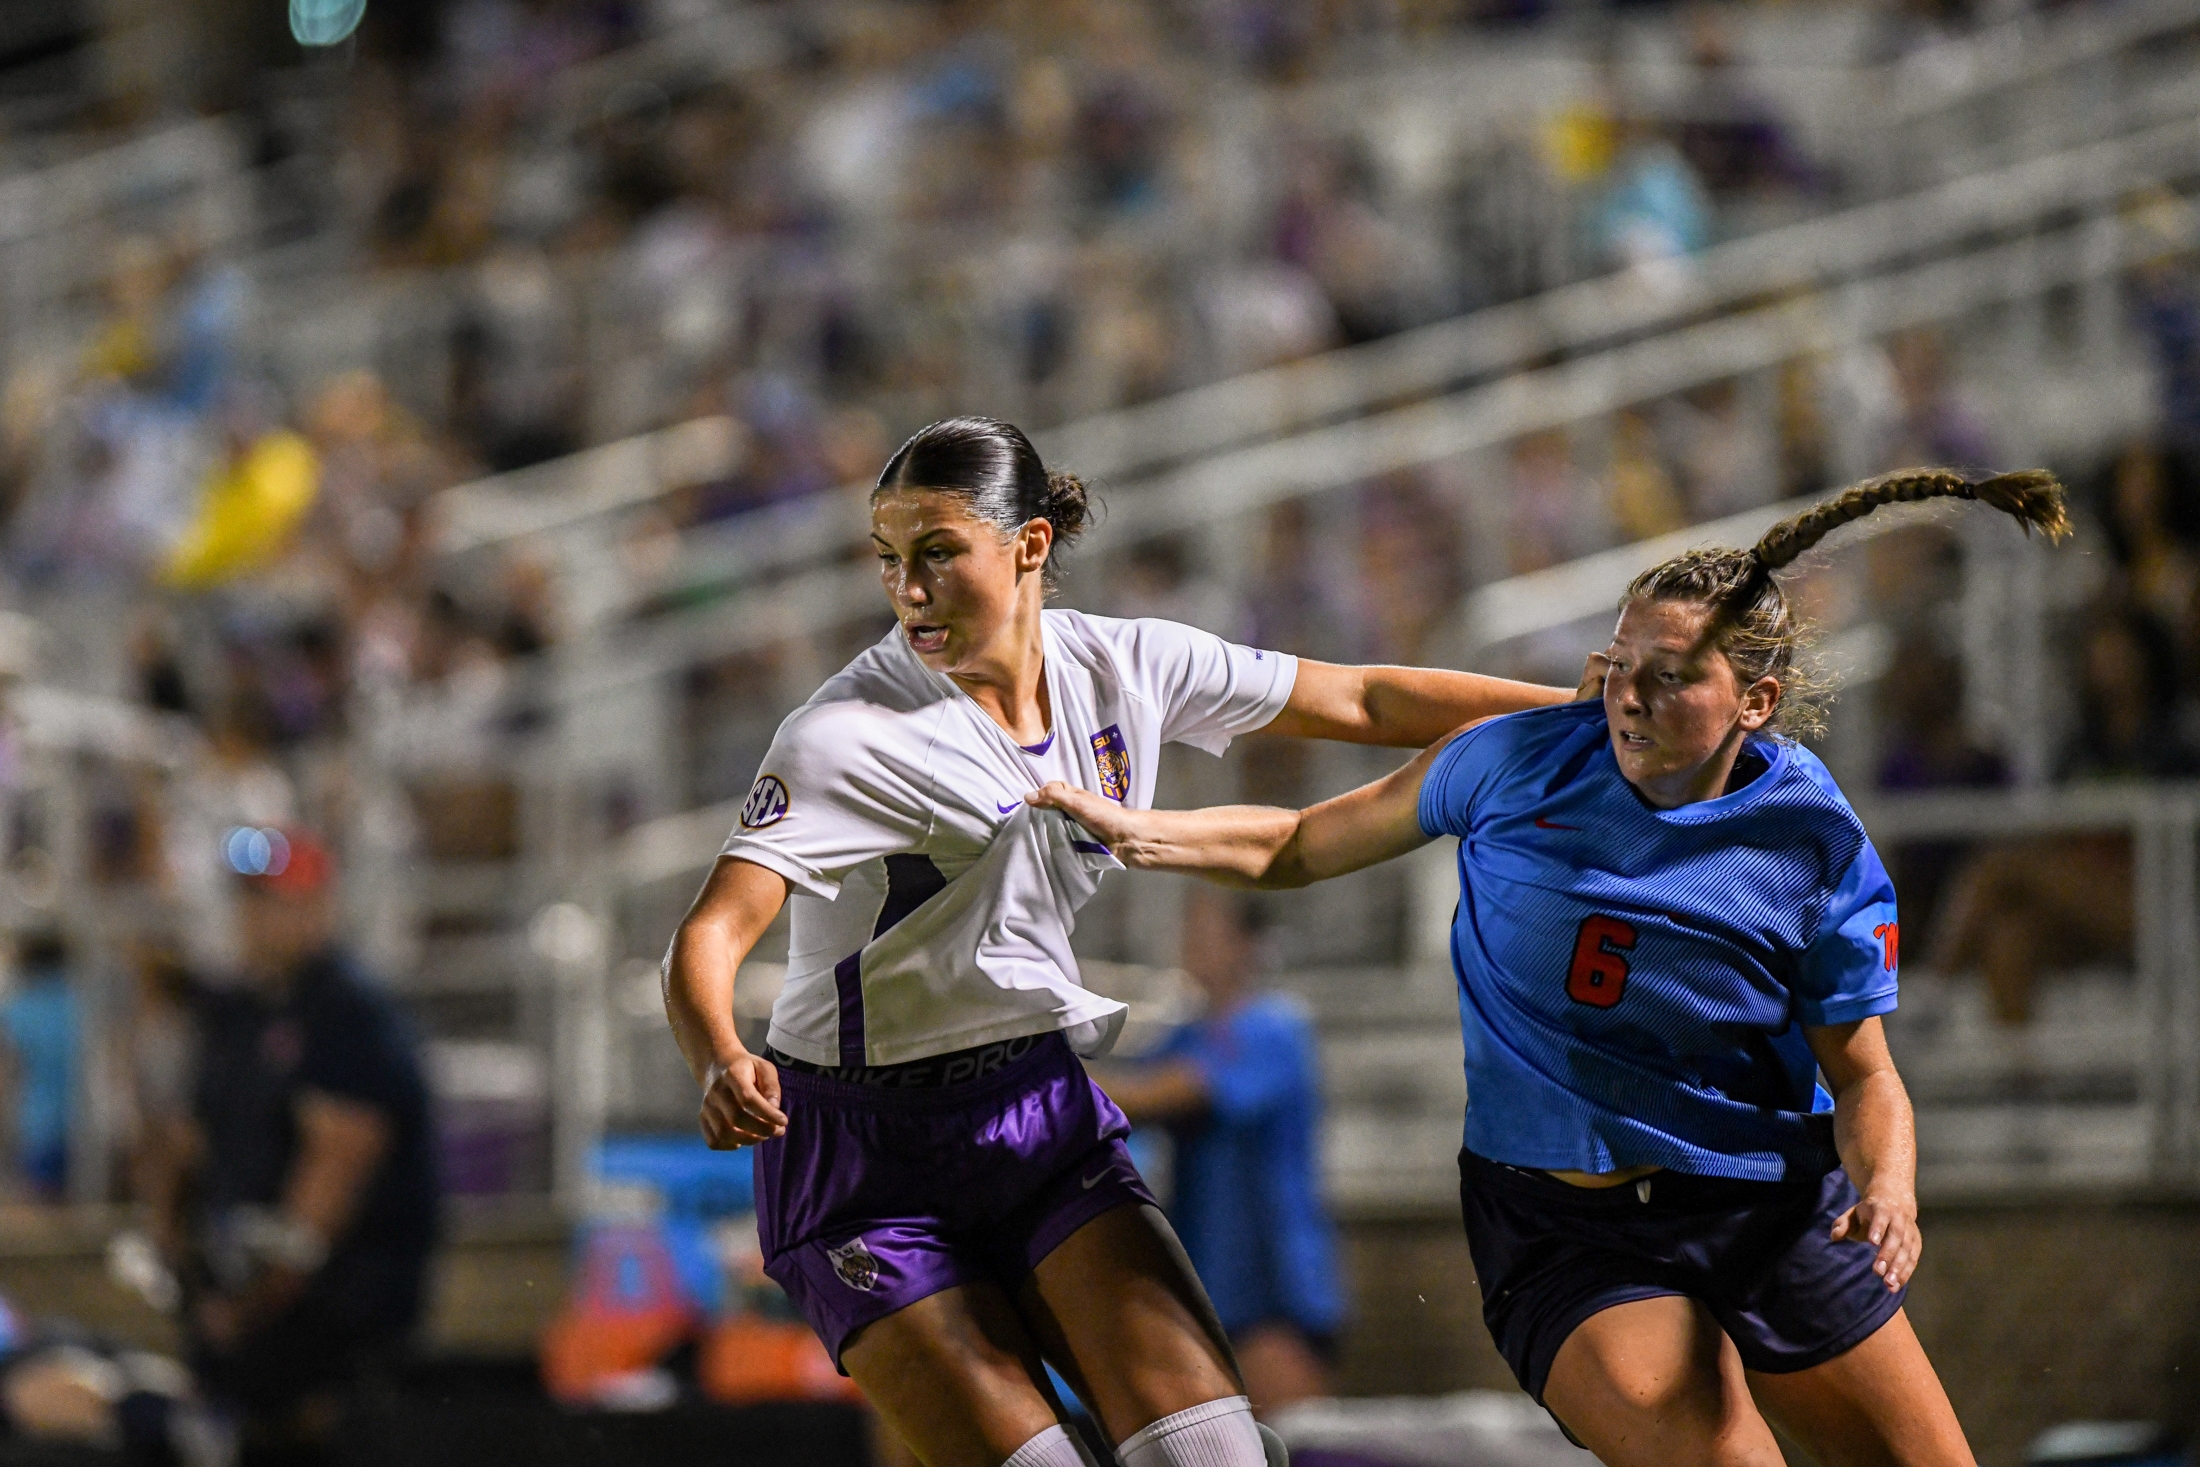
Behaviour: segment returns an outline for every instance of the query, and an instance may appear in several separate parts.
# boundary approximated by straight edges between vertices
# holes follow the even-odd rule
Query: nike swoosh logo
[[[1097,1185],[1110,1174],[1104,1168],[1100,1173],[1081,1179],[1081,1185],[1083,1189],[1088,1191]]]
[[[1022,800],[1005,805],[1001,805],[997,803],[996,807],[998,812],[1004,815],[1011,814],[1022,806]]]
[[[1539,817],[1533,821],[1536,828],[1548,830],[1578,831],[1580,827],[1555,823]]]

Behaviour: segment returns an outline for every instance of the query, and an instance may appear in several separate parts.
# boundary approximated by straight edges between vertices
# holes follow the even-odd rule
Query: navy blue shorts
[[[1733,1341],[1746,1368],[1765,1373],[1796,1372],[1837,1357],[1869,1337],[1900,1309],[1905,1292],[1890,1291],[1872,1269],[1877,1250],[1865,1242],[1832,1242],[1830,1226],[1859,1196],[1842,1169],[1801,1182],[1755,1182],[1664,1172],[1652,1174],[1646,1201],[1636,1185],[1591,1190],[1461,1151],[1462,1214],[1491,1333],[1519,1382],[1540,1404],[1552,1362],[1569,1334],[1592,1315],[1619,1304],[1672,1294],[1702,1302]]]

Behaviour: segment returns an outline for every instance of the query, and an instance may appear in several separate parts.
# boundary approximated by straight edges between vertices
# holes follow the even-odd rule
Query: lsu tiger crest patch
[[[1126,800],[1130,789],[1130,764],[1127,745],[1118,725],[1112,725],[1092,735],[1090,740],[1097,764],[1101,793],[1120,803]]]
[[[840,1247],[827,1247],[827,1256],[839,1278],[851,1289],[866,1293],[875,1289],[879,1276],[879,1260],[867,1247],[862,1238],[858,1236]]]

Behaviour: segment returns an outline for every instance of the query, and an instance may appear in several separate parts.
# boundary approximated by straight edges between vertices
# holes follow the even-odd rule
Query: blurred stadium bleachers
[[[76,28],[0,36],[0,649],[9,730],[0,757],[0,926],[68,936],[87,1056],[62,1214],[25,1202],[25,1258],[94,1250],[128,1201],[129,1149],[162,1091],[174,1019],[140,977],[148,944],[217,966],[228,951],[215,849],[225,828],[302,819],[340,837],[353,938],[428,1034],[462,1239],[437,1326],[445,1344],[502,1349],[547,1319],[567,1220],[586,1214],[597,1144],[691,1125],[692,1088],[663,1031],[655,962],[781,715],[888,624],[862,544],[864,483],[907,431],[953,411],[1009,416],[1101,489],[1108,515],[1070,565],[1063,602],[1113,614],[1161,613],[1320,658],[1457,664],[1571,682],[1629,573],[1683,545],[1744,539],[1801,498],[1909,461],[2057,466],[2084,501],[2075,552],[1924,511],[1873,518],[1822,554],[1802,587],[1843,692],[1821,750],[1898,862],[1911,960],[1893,1038],[1921,1110],[1922,1181],[1948,1271],[1916,1313],[1945,1360],[1960,1287],[2115,1236],[2130,1302],[2070,1346],[2080,1360],[2183,1360],[2169,1295],[2200,1190],[2200,2],[2032,5],[1076,4],[1037,11],[846,4],[372,4],[358,40],[310,52],[213,6],[113,5]],[[1364,1285],[1356,1389],[1458,1389],[1485,1351],[1463,1311],[1418,1323],[1406,1298],[1452,1204],[1461,1084],[1444,941],[1450,868],[1436,851],[1279,907],[1281,978],[1320,1015],[1331,1106],[1324,1156]],[[1386,768],[1370,751],[1254,746],[1165,767],[1163,799],[1297,802]],[[1135,877],[1102,892],[1077,932],[1100,980],[1167,993],[1177,888]],[[2088,1379],[2114,1411],[1958,1363],[1950,1379],[1997,1461],[2057,1415],[2158,1414],[2164,1391]],[[2029,1360],[2022,1318],[1974,1320],[1979,1359]],[[745,1021],[769,1005],[771,952],[741,991]],[[2062,1209],[2017,1243],[2011,1213],[2045,1200]]]

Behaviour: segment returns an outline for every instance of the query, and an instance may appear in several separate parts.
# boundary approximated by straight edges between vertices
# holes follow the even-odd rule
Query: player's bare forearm
[[[1133,868],[1192,874],[1223,884],[1268,889],[1296,888],[1370,866],[1407,852],[1429,840],[1418,824],[1418,800],[1421,783],[1438,750],[1431,748],[1388,777],[1300,812],[1260,806],[1226,806],[1187,811],[1129,810],[1094,793],[1054,781],[1029,797],[1032,804],[1063,810]]]
[[[1914,1197],[1916,1161],[1914,1113],[1899,1074],[1890,1069],[1863,1076],[1835,1095],[1835,1142],[1844,1166],[1861,1194],[1885,1193]]]
[[[1259,732],[1269,735],[1315,738],[1396,747],[1424,748],[1467,724],[1484,718],[1572,700],[1574,691],[1457,671],[1399,666],[1345,666],[1301,660],[1291,696],[1276,718]]]
[[[1227,886],[1254,887],[1295,884],[1282,879],[1285,860],[1302,818],[1299,811],[1261,806],[1223,806],[1192,810],[1126,810],[1103,797],[1056,782],[1030,796],[1032,804],[1065,810],[1130,868],[1195,875]]]
[[[1874,1267],[1890,1289],[1901,1288],[1912,1275],[1923,1247],[1917,1224],[1915,1121],[1908,1095],[1886,1049],[1881,1021],[1875,1017],[1838,1025],[1805,1028],[1805,1033],[1835,1099],[1834,1129],[1836,1149],[1859,1195],[1859,1203],[1834,1223],[1833,1238],[1865,1242],[1877,1251]]]
[[[704,1083],[711,1066],[746,1052],[735,1027],[733,1000],[737,970],[784,903],[788,888],[784,878],[751,862],[721,856],[674,935],[661,970],[664,1003],[672,1032],[698,1083]]]
[[[735,1149],[783,1135],[786,1123],[775,1065],[747,1051],[736,1030],[733,999],[736,971],[785,903],[789,887],[785,878],[751,861],[721,855],[675,935],[662,966],[664,1002],[673,1033],[703,1093],[697,1120],[706,1141],[713,1149]]]

